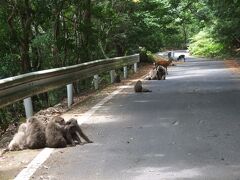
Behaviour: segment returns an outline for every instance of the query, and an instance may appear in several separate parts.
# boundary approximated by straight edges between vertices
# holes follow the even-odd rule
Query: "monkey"
[[[116,83],[120,83],[121,82],[121,78],[119,73],[115,73],[117,72],[114,70],[112,76],[113,74],[113,82]]]
[[[46,140],[46,145],[51,148],[63,148],[67,146],[67,142],[66,140],[67,136],[65,128],[65,122],[63,118],[59,116],[55,116],[57,117],[53,117],[47,125],[46,128],[45,132]]]
[[[168,54],[168,55],[169,60],[172,56],[172,52],[169,51]]]
[[[148,74],[144,79],[147,80],[165,80],[166,78],[166,70],[163,66],[154,64],[154,67]]]
[[[142,81],[138,80],[134,87],[134,90],[136,93],[141,92],[153,92],[151,90],[143,88],[142,85]]]
[[[28,119],[27,120],[26,137],[26,146],[30,149],[35,149],[44,148],[46,144],[45,127],[42,122],[35,117],[34,116]]]
[[[156,67],[160,65],[164,67],[166,70],[166,74],[168,74],[167,67],[171,65],[170,64],[175,60],[171,57],[168,61],[164,60],[161,60],[154,62],[154,64]]]
[[[14,136],[11,142],[9,143],[8,148],[11,151],[18,150],[22,150],[26,148],[26,132],[27,124],[25,123],[23,123],[19,126],[18,131]]]
[[[75,144],[74,140],[75,142],[76,140],[78,144],[82,144],[80,137],[81,137],[88,143],[93,143],[93,141],[92,141],[84,134],[82,130],[78,124],[77,120],[73,118],[72,118],[66,122],[66,128],[65,128],[67,132],[68,135],[68,132],[71,136],[71,138],[68,138],[68,143]]]
[[[19,126],[18,131],[17,133],[16,133],[6,149],[3,149],[3,150],[0,155],[1,156],[8,151],[15,151],[22,150],[26,148],[27,148],[26,145],[26,132],[27,124],[25,123],[23,123]]]
[[[145,80],[157,80],[158,78],[157,73],[158,75],[156,67],[154,66],[155,67],[151,70],[150,71],[148,74],[144,79]]]
[[[178,62],[180,60],[183,59],[185,63],[185,55],[179,55],[177,59]]]
[[[120,75],[118,74],[117,74],[114,79],[115,84],[116,83],[120,83],[121,81]]]
[[[160,80],[165,80],[166,78],[166,70],[163,66],[159,65],[156,67],[157,73],[157,79]]]

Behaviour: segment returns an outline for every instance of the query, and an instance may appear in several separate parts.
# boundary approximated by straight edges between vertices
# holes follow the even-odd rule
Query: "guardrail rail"
[[[89,62],[71,66],[39,71],[20,75],[0,80],[0,108],[14,103],[23,99],[27,118],[33,115],[31,101],[31,96],[50,91],[63,86],[67,85],[68,95],[68,105],[70,106],[72,102],[72,82],[94,76],[98,76],[98,74],[108,71],[112,72],[116,69],[124,67],[124,77],[127,78],[127,65],[134,65],[134,71],[137,72],[137,64],[139,61],[139,55],[137,54],[135,55],[97,60]]]

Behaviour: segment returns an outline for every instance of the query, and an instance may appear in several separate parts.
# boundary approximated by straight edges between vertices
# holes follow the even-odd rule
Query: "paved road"
[[[59,150],[44,164],[35,175],[33,179],[54,179],[115,180],[143,180],[147,179],[151,180],[174,179],[198,179],[235,180],[240,179],[240,120],[239,116],[240,110],[240,78],[229,70],[225,68],[223,61],[207,61],[203,59],[195,59],[187,58],[187,62],[176,66],[169,68],[169,75],[166,81],[147,81],[143,84],[152,90],[152,93],[137,94],[133,93],[131,88],[124,89],[122,92],[109,101],[92,116],[85,130],[88,135],[93,139],[95,143]]]

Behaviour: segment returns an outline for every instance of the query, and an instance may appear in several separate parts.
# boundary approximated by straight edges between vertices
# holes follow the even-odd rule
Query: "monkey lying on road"
[[[93,143],[82,131],[78,124],[76,119],[70,119],[66,124],[64,119],[59,116],[57,117],[53,117],[46,127],[42,123],[42,122],[35,117],[32,117],[27,120],[27,123],[20,124],[18,131],[14,136],[11,142],[9,143],[8,148],[4,149],[0,154],[1,156],[8,151],[12,151],[21,150],[28,148],[33,149],[44,148],[45,146],[53,148],[61,148],[65,147],[69,144],[75,147],[75,140],[78,144],[82,144],[80,137],[89,143]]]
[[[140,92],[153,92],[151,90],[143,88],[142,85],[142,81],[138,80],[135,85],[134,87],[134,91],[137,93]]]
[[[41,123],[43,122],[39,121],[36,117],[32,117],[26,120],[28,121],[25,123],[23,123],[19,126],[18,131],[14,136],[10,143],[9,142],[8,148],[4,149],[1,153],[0,156],[2,156],[5,152],[9,151],[13,151],[22,150],[28,148],[33,149],[44,148],[46,143],[45,134],[45,126]]]
[[[11,142],[9,143],[8,148],[11,151],[22,150],[26,148],[26,130],[27,126],[26,123],[23,123],[19,126],[18,131],[14,136]]]
[[[25,123],[23,123],[19,126],[18,131],[17,133],[16,133],[6,149],[3,149],[3,150],[0,155],[1,156],[8,151],[15,151],[22,150],[26,148],[26,132],[27,124]]]

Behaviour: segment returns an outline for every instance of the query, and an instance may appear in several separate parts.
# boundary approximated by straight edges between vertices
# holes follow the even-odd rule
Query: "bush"
[[[189,46],[189,50],[191,54],[201,56],[209,57],[213,57],[222,56],[224,53],[224,45],[220,43],[215,41],[208,32],[204,31],[200,31],[199,33],[191,38],[191,41]]]
[[[151,63],[154,62],[154,57],[151,51],[146,50],[146,48],[145,47],[141,47],[140,50],[140,54],[139,52],[140,58],[140,62],[150,63],[151,61]]]

